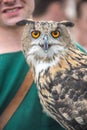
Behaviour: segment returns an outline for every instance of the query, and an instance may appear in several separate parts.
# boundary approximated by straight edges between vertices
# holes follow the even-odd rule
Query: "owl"
[[[84,53],[79,50],[73,43],[73,41],[69,34],[68,27],[73,27],[73,23],[68,21],[64,22],[65,21],[57,22],[51,21],[45,22],[47,21],[41,21],[23,20],[18,23],[18,25],[25,25],[25,26],[22,38],[22,48],[27,62],[31,68],[33,75],[38,91],[38,93],[43,110],[47,115],[51,117],[55,120],[63,127],[68,130],[87,130],[87,54]]]

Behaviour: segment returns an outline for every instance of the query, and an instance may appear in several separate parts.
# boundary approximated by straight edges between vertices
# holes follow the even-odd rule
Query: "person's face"
[[[77,23],[79,27],[79,28],[82,32],[86,32],[87,35],[87,3],[84,3],[81,7],[81,14],[77,21]]]
[[[0,26],[13,26],[19,21],[29,17],[33,11],[34,7],[34,0],[0,0]]]

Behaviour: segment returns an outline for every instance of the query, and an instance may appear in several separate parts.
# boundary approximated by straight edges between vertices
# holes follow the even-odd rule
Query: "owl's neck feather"
[[[34,67],[35,67],[35,74],[36,80],[38,78],[39,74],[42,70],[44,71],[48,69],[49,67],[53,67],[54,66],[58,63],[60,59],[57,57],[56,59],[50,62],[36,61],[36,63]]]

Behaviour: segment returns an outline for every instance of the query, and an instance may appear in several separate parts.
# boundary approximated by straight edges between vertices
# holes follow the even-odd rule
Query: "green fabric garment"
[[[43,111],[41,107],[37,93],[37,90],[35,84],[33,83],[29,91],[19,107],[14,114],[5,127],[4,130],[64,130],[58,123],[46,115]],[[28,70],[29,69],[24,57],[21,51],[18,52],[3,54],[0,55],[0,114],[2,113],[11,100],[14,96],[21,84],[22,83],[25,76]]]
[[[79,43],[75,42],[74,41],[75,46],[82,51],[82,52],[87,53],[87,50],[80,45]]]

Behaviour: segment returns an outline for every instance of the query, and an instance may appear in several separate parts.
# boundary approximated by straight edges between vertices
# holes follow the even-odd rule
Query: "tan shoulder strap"
[[[21,86],[16,94],[12,100],[4,111],[0,117],[0,130],[4,130],[3,129],[7,123],[14,113],[19,106],[22,101],[27,93],[29,89],[33,82],[32,72],[30,71],[29,71],[26,76]]]

